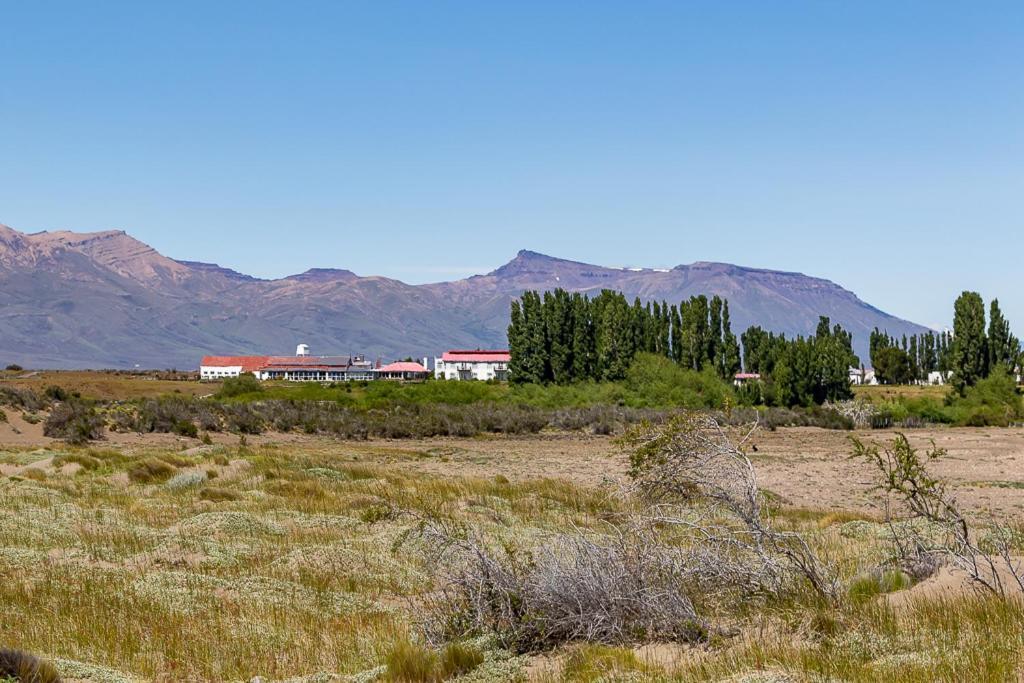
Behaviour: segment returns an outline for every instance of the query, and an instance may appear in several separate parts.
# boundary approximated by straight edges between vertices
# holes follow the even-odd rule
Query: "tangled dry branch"
[[[544,650],[573,640],[614,644],[651,640],[697,641],[708,633],[685,592],[687,570],[682,557],[654,541],[649,533],[636,530],[599,536],[582,533],[552,535],[530,552],[506,545],[497,548],[461,526],[437,520],[423,520],[418,533],[433,549],[443,577],[441,588],[432,599],[428,634],[439,641],[493,633],[505,647],[521,652]]]
[[[796,578],[803,578],[819,595],[834,601],[839,593],[834,573],[818,557],[800,533],[776,530],[765,513],[754,466],[743,449],[758,426],[753,425],[734,443],[715,419],[704,414],[694,413],[680,416],[664,425],[642,425],[628,433],[623,439],[633,450],[631,474],[637,490],[652,504],[644,514],[658,524],[685,528],[696,540],[694,553],[702,557],[694,566],[713,572],[713,585],[774,593],[782,591]]]
[[[889,445],[866,444],[853,437],[854,457],[862,458],[874,465],[880,476],[879,489],[901,501],[912,520],[922,520],[927,526],[927,531],[918,524],[889,524],[898,553],[897,562],[903,566],[923,565],[934,568],[944,561],[965,572],[975,586],[1001,596],[1011,592],[1024,592],[1024,569],[1013,553],[1014,532],[1004,525],[993,521],[989,526],[987,553],[944,481],[930,473],[927,463],[945,455],[945,451],[934,446],[925,452],[923,459],[903,434],[899,433]]]

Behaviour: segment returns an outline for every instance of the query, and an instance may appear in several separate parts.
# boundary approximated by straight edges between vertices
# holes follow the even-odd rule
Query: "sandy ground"
[[[367,457],[387,461],[390,455],[396,466],[443,475],[454,472],[471,476],[494,476],[500,474],[511,479],[541,477],[565,478],[596,484],[605,479],[624,479],[628,466],[628,456],[608,437],[559,434],[527,437],[501,437],[466,439],[435,439],[419,441],[385,441],[346,445],[344,451],[365,453]],[[875,471],[863,461],[852,460],[850,436],[881,443],[891,439],[895,433],[887,431],[842,432],[815,428],[790,428],[756,434],[752,441],[758,452],[752,454],[762,487],[782,497],[790,505],[811,508],[857,510],[882,513],[882,501],[873,489]],[[914,447],[929,449],[932,442],[949,453],[933,464],[934,471],[951,481],[964,508],[1013,516],[1024,510],[1024,429],[978,428],[934,428],[906,432]]]
[[[522,478],[564,478],[596,485],[605,479],[622,480],[628,467],[628,458],[611,437],[560,433],[519,437],[507,436],[354,442],[295,434],[268,434],[246,439],[251,445],[272,444],[338,454],[339,458],[361,460],[440,475]],[[801,507],[881,512],[881,499],[871,491],[875,474],[869,465],[851,459],[850,436],[880,443],[892,438],[893,432],[879,430],[848,432],[808,428],[785,428],[760,432],[751,440],[758,450],[752,454],[762,487],[782,497],[788,504]],[[951,481],[964,508],[980,512],[990,511],[1001,516],[1019,515],[1024,509],[1024,428],[956,428],[936,427],[905,432],[913,445],[924,450],[934,444],[949,453],[933,464],[934,471]],[[7,411],[8,422],[0,422],[0,446],[26,447],[51,445],[53,441],[42,435],[42,424],[29,424],[15,411]],[[109,433],[102,446],[132,449],[150,447],[191,448],[199,441],[168,434]],[[216,443],[238,444],[237,435],[212,434]]]

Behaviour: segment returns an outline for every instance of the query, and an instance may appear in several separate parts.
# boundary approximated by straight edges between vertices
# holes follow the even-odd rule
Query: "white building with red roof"
[[[269,356],[203,356],[200,365],[200,380],[213,380],[236,377],[244,373],[256,373],[264,367],[269,359]]]
[[[506,381],[508,377],[508,364],[510,360],[510,353],[506,350],[481,350],[452,350],[444,352],[442,356],[435,359],[435,377],[439,379],[454,380],[475,380],[486,381],[491,380]]]
[[[308,344],[299,344],[295,356],[204,356],[200,364],[200,380],[217,380],[234,377],[248,372],[261,380],[307,381],[322,382],[347,381],[370,381],[377,378],[377,370],[372,363],[361,356],[310,356]]]

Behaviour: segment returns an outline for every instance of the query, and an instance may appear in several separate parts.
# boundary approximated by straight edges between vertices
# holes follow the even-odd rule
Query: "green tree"
[[[964,395],[966,388],[974,385],[988,374],[989,356],[985,331],[985,317],[984,302],[977,292],[964,291],[954,304],[954,327],[950,369],[953,374],[953,383],[960,395]]]
[[[998,299],[993,299],[990,305],[990,310],[988,334],[989,366],[991,368],[1001,365],[1010,371],[1014,369],[1021,354],[1021,343],[1011,332],[1010,324],[1003,315],[999,305]]]
[[[718,364],[719,368],[719,374],[723,379],[731,381],[735,374],[741,370],[740,350],[738,340],[732,331],[728,301],[725,300],[722,311],[722,327],[721,360]]]
[[[591,311],[590,300],[586,297],[579,293],[573,293],[572,298],[573,321],[572,340],[572,376],[574,381],[581,381],[595,379],[596,342],[594,325]]]
[[[635,351],[631,310],[623,295],[606,289],[598,298],[603,300],[600,306],[600,316],[597,323],[597,352],[598,366],[601,379],[611,381],[619,380],[625,377]]]
[[[678,306],[672,305],[670,311],[670,322],[671,358],[681,365],[684,365],[684,350],[681,315]]]
[[[881,349],[877,352],[874,364],[874,368],[878,381],[883,384],[908,384],[912,377],[909,355],[897,346],[890,346]]]
[[[547,340],[543,306],[540,295],[534,291],[526,291],[518,301],[513,301],[509,331],[509,348],[510,352],[509,379],[515,383],[543,383],[549,379],[549,362],[550,350]]]
[[[569,384],[573,379],[573,365],[572,358],[573,336],[572,304],[568,292],[561,288],[545,293],[543,302],[545,329],[550,351],[548,360],[550,368],[551,380],[559,384]]]
[[[507,332],[507,336],[510,355],[509,368],[509,380],[513,383],[523,383],[527,381],[524,365],[526,349],[525,328],[523,321],[522,305],[520,299],[514,299],[511,303],[510,322]]]

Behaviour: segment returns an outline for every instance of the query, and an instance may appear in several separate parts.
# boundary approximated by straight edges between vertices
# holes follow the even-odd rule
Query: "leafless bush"
[[[876,467],[880,480],[877,488],[898,499],[909,514],[910,521],[919,520],[924,524],[890,522],[889,526],[897,553],[896,562],[902,566],[929,565],[934,568],[944,560],[965,572],[975,586],[1001,596],[1011,592],[1024,592],[1024,570],[1013,554],[1014,531],[993,520],[989,526],[984,548],[965,517],[945,482],[928,471],[927,463],[943,456],[947,452],[934,446],[925,452],[923,460],[904,434],[897,434],[891,443],[883,447],[852,438],[854,457],[863,458]]]
[[[851,420],[857,428],[862,428],[871,427],[873,418],[878,414],[878,408],[871,403],[863,400],[848,400],[834,403],[826,403],[824,407],[830,409]]]
[[[442,574],[442,586],[432,599],[427,635],[440,642],[492,633],[504,646],[518,652],[540,651],[573,641],[615,644],[654,640],[697,641],[706,638],[707,630],[682,587],[687,585],[686,569],[678,553],[659,544],[647,533],[623,533],[595,538],[582,533],[554,535],[532,552],[506,546],[494,548],[464,528],[436,521],[422,522],[419,534],[435,552]]]
[[[691,564],[696,572],[706,572],[709,586],[752,592],[780,593],[798,579],[803,579],[821,596],[834,601],[838,588],[833,573],[818,557],[799,533],[775,530],[764,513],[755,470],[742,448],[756,429],[755,424],[734,444],[716,420],[705,414],[687,412],[660,426],[642,425],[628,432],[622,441],[633,449],[630,474],[638,491],[651,505],[641,514],[655,523],[682,530],[691,537],[695,549]]]

